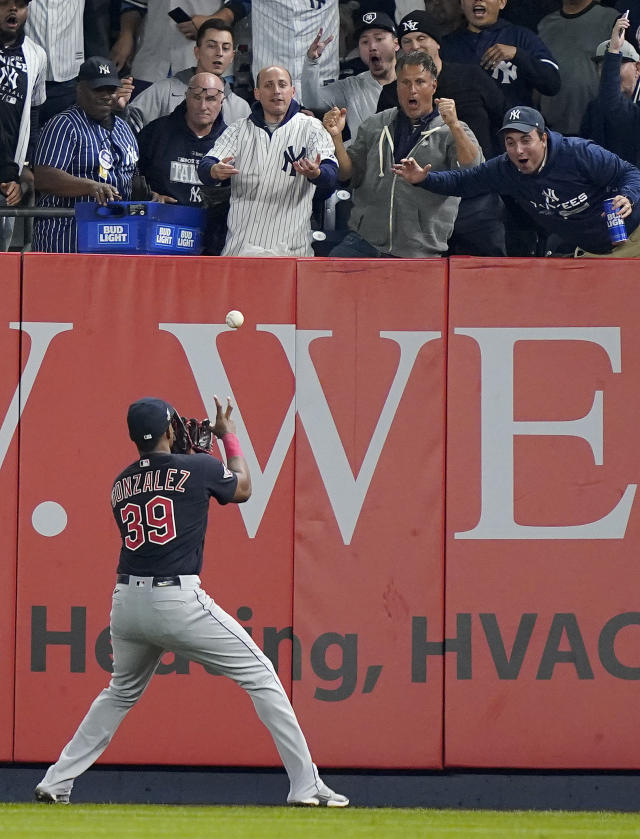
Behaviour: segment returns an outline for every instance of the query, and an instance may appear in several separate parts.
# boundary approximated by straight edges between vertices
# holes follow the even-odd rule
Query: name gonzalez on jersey
[[[159,469],[136,473],[116,481],[112,489],[111,502],[113,507],[121,501],[135,495],[150,492],[185,492],[184,485],[192,472],[182,469],[168,468],[163,476],[163,470]],[[140,465],[149,464],[149,461],[142,460]],[[176,482],[177,474],[181,474]]]

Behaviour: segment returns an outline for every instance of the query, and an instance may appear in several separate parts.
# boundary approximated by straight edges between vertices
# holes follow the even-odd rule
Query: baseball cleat
[[[342,808],[348,806],[350,802],[346,796],[339,794],[332,790],[327,786],[323,784],[321,790],[309,797],[304,799],[291,801],[290,804],[294,806],[310,806],[333,807],[338,807]]]
[[[46,790],[41,786],[37,786],[34,791],[35,799],[40,802],[51,804],[70,804],[70,794],[68,793],[55,794]]]

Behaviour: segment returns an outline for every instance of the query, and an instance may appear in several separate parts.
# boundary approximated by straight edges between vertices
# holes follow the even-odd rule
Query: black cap
[[[93,56],[85,61],[79,68],[78,81],[87,83],[89,87],[93,88],[104,87],[119,87],[121,83],[116,66],[110,59],[98,56]]]
[[[357,40],[363,32],[368,29],[381,29],[389,31],[395,36],[397,35],[395,26],[393,21],[386,13],[377,11],[372,11],[357,15],[354,34]]]
[[[128,409],[127,420],[130,438],[137,443],[156,438],[164,434],[168,428],[174,411],[171,405],[164,400],[152,397],[145,397],[131,404]]]
[[[513,130],[528,133],[536,128],[540,131],[545,131],[545,122],[540,112],[533,108],[528,106],[515,106],[505,113],[503,124],[499,131]]]
[[[440,37],[433,30],[433,22],[431,17],[426,11],[418,9],[404,16],[398,25],[397,30],[399,39],[412,32],[419,32],[427,35],[439,44],[441,43]]]

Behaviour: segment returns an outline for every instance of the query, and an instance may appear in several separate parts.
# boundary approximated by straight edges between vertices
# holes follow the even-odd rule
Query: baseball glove
[[[199,452],[210,452],[213,440],[213,431],[208,418],[199,421],[194,418],[187,419],[180,416],[175,412],[171,420],[175,436],[174,442],[171,449],[172,453],[187,454],[192,451]]]

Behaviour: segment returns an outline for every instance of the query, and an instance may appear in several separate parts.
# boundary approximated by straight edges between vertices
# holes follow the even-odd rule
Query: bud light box
[[[75,206],[78,252],[85,253],[150,254],[200,254],[203,249],[203,235],[207,212],[200,208],[155,202],[111,202],[105,206],[92,202],[78,202]]]

